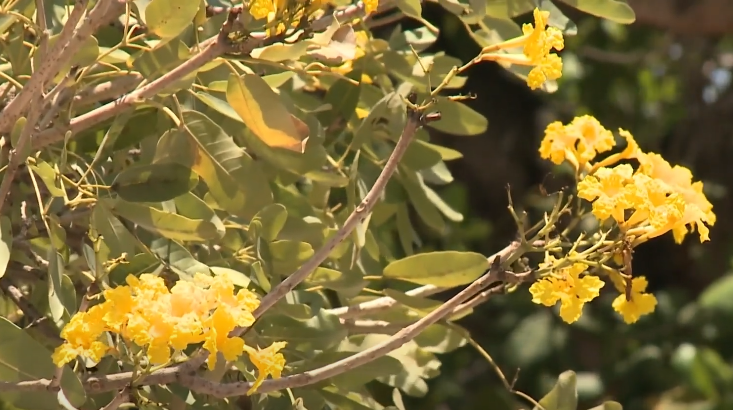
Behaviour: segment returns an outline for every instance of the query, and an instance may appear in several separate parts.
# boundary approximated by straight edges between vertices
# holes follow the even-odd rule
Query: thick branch
[[[429,326],[449,315],[461,304],[491,284],[500,281],[521,281],[532,272],[515,275],[502,270],[501,261],[497,257],[487,273],[444,304],[413,324],[406,327],[398,332],[387,340],[349,357],[314,370],[273,380],[267,380],[258,388],[257,392],[262,394],[274,391],[311,385],[351,370],[385,355],[397,349],[414,338]],[[243,395],[252,387],[252,383],[248,382],[225,384],[214,383],[199,377],[195,377],[192,384],[187,387],[196,391],[222,398]],[[519,243],[515,242],[515,250],[521,247]]]

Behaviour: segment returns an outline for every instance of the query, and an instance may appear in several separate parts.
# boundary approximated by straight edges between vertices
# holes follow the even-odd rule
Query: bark
[[[656,27],[680,34],[714,36],[733,33],[733,0],[628,0],[629,4],[636,13],[637,23]]]

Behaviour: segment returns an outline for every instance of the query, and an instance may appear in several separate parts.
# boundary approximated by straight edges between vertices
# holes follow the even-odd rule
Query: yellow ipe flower
[[[229,338],[229,333],[238,326],[251,326],[255,320],[252,312],[260,305],[257,295],[243,288],[235,293],[234,285],[225,275],[213,277],[196,274],[193,281],[180,280],[169,291],[161,277],[143,273],[139,278],[130,274],[126,279],[127,285],[103,291],[104,302],[74,316],[62,331],[61,335],[66,341],[54,352],[53,359],[56,366],[62,366],[80,355],[87,357],[97,362],[111,348],[102,341],[104,332],[117,333],[126,340],[146,349],[149,363],[155,365],[167,363],[171,356],[171,349],[180,351],[192,344],[203,343],[203,347],[210,352],[208,365],[212,368],[216,365],[216,353],[221,352],[227,360],[234,360],[241,355],[244,349],[244,341],[240,338]]]
[[[247,352],[252,363],[257,367],[258,371],[257,379],[247,393],[247,395],[253,394],[266,378],[269,374],[274,378],[280,378],[285,364],[284,356],[278,352],[288,344],[285,342],[276,342],[264,349],[255,349],[245,345],[244,348]]]
[[[534,24],[524,24],[522,28],[523,35],[492,46],[485,47],[482,51],[480,59],[484,61],[495,61],[500,63],[533,66],[527,78],[527,83],[531,89],[538,89],[545,81],[559,79],[562,74],[562,60],[558,55],[551,53],[552,48],[559,51],[564,48],[564,41],[562,33],[559,29],[552,27],[547,27],[547,23],[550,13],[549,11],[542,11],[536,8],[533,13],[534,19]],[[497,52],[499,51],[523,46],[523,54]]]
[[[550,307],[561,301],[560,316],[565,323],[573,323],[580,318],[584,304],[599,296],[600,289],[606,284],[597,277],[588,275],[580,276],[588,267],[585,263],[576,263],[571,266],[552,273],[551,275],[539,280],[532,285],[529,290],[533,297],[532,302]]]
[[[678,165],[672,166],[658,154],[652,153],[647,154],[641,153],[637,156],[640,164],[639,171],[663,184],[670,191],[679,194],[685,202],[684,212],[680,220],[673,229],[674,240],[680,244],[688,232],[693,232],[697,229],[701,242],[709,240],[709,226],[715,225],[716,217],[712,210],[712,205],[703,192],[703,183],[699,181],[693,183],[693,176],[689,169]]]
[[[624,321],[628,324],[636,323],[641,316],[653,313],[657,304],[657,300],[653,294],[645,293],[648,283],[645,277],[634,277],[632,281],[630,296],[628,301],[626,294],[621,294],[613,301],[612,306],[618,313],[622,315]]]
[[[549,159],[554,163],[558,165],[567,160],[577,170],[583,170],[587,164],[595,158],[597,154],[611,150],[616,144],[612,133],[601,125],[597,119],[591,116],[585,115],[576,118],[566,126],[557,120],[546,127],[545,136],[541,143],[539,151],[542,158]]]

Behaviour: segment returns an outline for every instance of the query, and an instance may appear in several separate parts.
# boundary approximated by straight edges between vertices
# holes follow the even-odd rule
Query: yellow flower
[[[644,231],[643,237],[650,239],[661,235],[673,229],[680,221],[685,211],[686,205],[681,195],[671,191],[661,182],[646,175],[637,173],[633,176],[634,183],[628,187],[635,200],[635,211],[626,222],[626,228],[641,226]],[[636,228],[634,234],[640,230]]]
[[[251,361],[258,370],[258,375],[256,381],[246,394],[249,395],[255,393],[257,388],[261,385],[268,375],[272,375],[273,378],[280,378],[285,364],[284,356],[278,352],[286,346],[288,342],[276,342],[264,349],[254,349],[248,346],[243,346],[247,352]]]
[[[633,171],[632,167],[626,163],[612,168],[600,168],[595,174],[587,176],[577,184],[578,193],[578,197],[592,202],[592,212],[599,220],[603,221],[612,216],[619,223],[625,223],[625,211],[634,207],[638,202],[638,198],[633,195],[631,190],[627,188],[633,181],[632,177]]]
[[[627,301],[625,294],[621,294],[613,301],[612,306],[616,311],[622,315],[624,321],[628,324],[636,323],[642,315],[653,313],[658,302],[653,294],[645,293],[646,288],[648,284],[646,278],[642,277],[635,277],[632,281],[632,287],[630,297],[631,300]]]
[[[587,265],[580,263],[576,263],[570,267],[564,268],[555,274],[539,280],[532,285],[529,290],[533,297],[532,302],[550,307],[561,301],[560,316],[566,323],[573,323],[580,318],[584,304],[597,297],[604,284],[598,277],[587,275],[582,277],[578,276],[587,269]]]
[[[566,160],[579,170],[584,168],[586,164],[593,160],[598,153],[609,151],[615,144],[613,134],[602,126],[598,120],[591,116],[586,115],[577,117],[569,124],[564,126],[559,122],[554,122],[548,125],[545,131],[545,136],[541,143],[539,152],[542,158],[549,159],[555,164],[559,164]]]
[[[708,200],[703,192],[703,182],[692,182],[693,177],[690,170],[678,165],[672,166],[658,154],[650,153],[637,155],[640,165],[638,171],[665,184],[673,191],[681,195],[686,205],[683,216],[673,229],[674,238],[677,243],[681,243],[688,232],[692,232],[697,228],[701,242],[709,240],[709,226],[715,225],[716,217],[712,210],[712,205]]]
[[[547,27],[547,23],[550,13],[549,11],[541,11],[537,8],[533,11],[534,23],[534,27],[530,24],[524,24],[522,28],[523,33],[526,38],[523,50],[524,53],[530,60],[538,63],[546,58],[553,48],[559,51],[564,48],[564,39],[561,31],[553,27]]]
[[[546,58],[539,61],[537,63],[531,70],[527,78],[527,85],[533,90],[540,88],[546,81],[559,79],[562,75],[562,59],[555,54],[549,54]]]
[[[57,367],[61,367],[81,355],[91,359],[94,363],[99,362],[104,355],[108,351],[109,346],[99,340],[100,336],[106,331],[106,325],[103,319],[108,312],[107,306],[99,304],[92,307],[86,312],[80,312],[74,315],[61,332],[61,336],[66,342],[56,348],[52,356],[53,361]]]
[[[148,359],[151,364],[163,364],[170,360],[171,348],[180,351],[192,344],[204,342],[204,347],[212,353],[208,364],[213,367],[216,361],[216,353],[221,351],[227,360],[233,360],[242,354],[244,342],[239,338],[229,338],[229,334],[236,326],[251,326],[254,322],[253,312],[259,305],[259,300],[255,294],[246,290],[235,291],[233,283],[225,276],[210,277],[205,275],[196,274],[193,281],[180,281],[169,291],[162,278],[149,274],[143,274],[138,278],[130,274],[126,279],[127,285],[103,291],[104,302],[91,308],[88,312],[76,314],[62,332],[62,336],[66,341],[54,354],[54,361],[59,366],[69,362],[80,354],[98,361],[109,348],[98,340],[104,332],[113,332],[147,350]]]
[[[504,64],[511,64],[533,66],[527,78],[527,84],[533,89],[540,88],[545,81],[559,79],[562,74],[562,60],[558,55],[549,53],[554,49],[559,51],[564,48],[564,39],[561,31],[553,27],[547,27],[547,21],[550,15],[549,11],[541,11],[535,7],[534,13],[534,25],[526,24],[522,27],[523,35],[498,44],[485,47],[482,51],[480,57],[482,61],[494,61]],[[507,53],[497,53],[499,51],[523,46],[523,54]]]
[[[378,9],[379,1],[377,0],[363,0],[364,4],[364,8],[366,15],[370,14]]]

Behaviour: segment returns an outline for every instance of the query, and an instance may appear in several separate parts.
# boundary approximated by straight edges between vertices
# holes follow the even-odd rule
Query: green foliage
[[[467,216],[448,201],[440,187],[454,181],[446,163],[461,158],[461,153],[430,141],[431,128],[460,138],[479,136],[489,128],[488,120],[456,94],[466,83],[457,58],[425,51],[438,39],[433,26],[421,17],[423,5],[417,0],[385,2],[388,7],[422,23],[420,29],[396,29],[389,38],[374,38],[362,15],[364,4],[356,8],[336,2],[343,9],[338,21],[321,7],[312,14],[295,15],[315,2],[288,3],[272,21],[255,20],[248,12],[202,1],[54,2],[5,2],[0,21],[2,71],[5,79],[0,129],[15,150],[3,159],[0,271],[3,291],[23,315],[4,305],[0,328],[0,398],[17,409],[100,408],[120,398],[141,408],[230,407],[233,402],[204,387],[217,383],[243,397],[241,381],[253,382],[263,371],[245,355],[219,369],[196,368],[196,383],[185,384],[186,373],[173,373],[173,362],[156,369],[148,363],[145,350],[114,334],[105,334],[103,342],[115,347],[99,362],[83,357],[55,371],[50,352],[59,345],[58,332],[101,300],[100,292],[124,285],[129,275],[154,274],[172,283],[193,280],[196,273],[224,278],[261,296],[264,308],[253,311],[258,320],[242,335],[247,346],[261,348],[285,340],[283,378],[263,383],[264,392],[248,396],[253,409],[405,409],[402,396],[425,397],[441,372],[443,356],[469,344],[469,333],[455,322],[475,312],[466,303],[443,313],[444,301],[430,297],[440,289],[476,285],[472,297],[498,281],[484,254],[452,250],[419,252],[426,235],[450,235]],[[522,34],[520,26],[511,19],[533,11],[536,2],[488,0],[467,2],[439,1],[446,11],[457,15],[480,46],[497,44]],[[701,352],[694,383],[711,398],[723,390],[709,390],[710,382],[730,383],[729,369],[716,356]],[[546,410],[577,408],[576,374],[567,371],[539,404]],[[582,12],[625,24],[634,21],[630,7],[621,1],[566,1]],[[526,340],[527,329],[551,333],[544,315],[507,333],[512,341]],[[552,11],[552,23],[570,35],[578,28],[549,1],[539,6]],[[512,275],[524,267],[519,254],[495,259],[503,275]],[[551,354],[536,342],[514,360],[529,364]],[[277,33],[279,22],[289,31],[295,19],[308,27],[294,36]],[[393,388],[389,401],[376,397],[379,386]],[[312,374],[335,368],[340,371],[311,382]],[[195,357],[196,346],[190,346],[174,358]],[[28,100],[6,98],[12,85]],[[401,339],[400,332],[424,324],[415,335]],[[507,67],[520,78],[527,77],[526,67]],[[524,242],[516,253],[542,252]],[[619,409],[618,403],[606,402],[597,409]],[[548,227],[558,221],[556,214],[545,221]],[[389,351],[374,352],[391,343]]]

